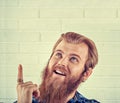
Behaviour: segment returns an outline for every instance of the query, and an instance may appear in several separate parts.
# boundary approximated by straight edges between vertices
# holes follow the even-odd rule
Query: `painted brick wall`
[[[94,98],[98,100],[102,103],[120,103],[120,62],[119,64],[120,58],[120,0],[61,0],[0,0],[0,102],[7,103],[12,103],[16,98],[16,86],[17,68],[19,63],[23,64],[24,70],[24,80],[27,81],[31,80],[35,83],[40,83],[41,77],[41,72],[46,64],[51,52],[52,47],[56,40],[57,40],[61,33],[71,31],[77,32],[85,35],[89,37],[94,40],[97,46],[99,54],[99,62],[94,71],[92,76],[84,83],[79,87],[79,91],[84,95],[89,98]]]

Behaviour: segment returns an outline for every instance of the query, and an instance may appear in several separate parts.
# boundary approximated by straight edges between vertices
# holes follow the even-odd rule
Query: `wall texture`
[[[7,103],[11,103],[16,100],[16,84],[17,70],[18,64],[22,64],[24,69],[24,81],[28,81],[31,80],[35,83],[40,83],[40,78],[41,72],[46,64],[51,52],[52,47],[56,40],[57,40],[61,33],[71,31],[77,32],[85,35],[89,37],[94,40],[97,46],[99,54],[99,62],[94,71],[92,76],[84,83],[79,87],[79,91],[84,95],[89,98],[94,98],[98,100],[102,103],[120,103],[120,43],[120,0],[0,0],[0,102]]]

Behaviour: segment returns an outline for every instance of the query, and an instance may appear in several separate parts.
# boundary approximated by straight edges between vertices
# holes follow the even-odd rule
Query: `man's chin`
[[[52,74],[46,77],[43,81],[43,83],[40,88],[40,93],[45,95],[41,95],[41,98],[44,102],[44,100],[49,102],[45,102],[47,103],[56,103],[55,101],[58,100],[61,102],[56,102],[59,103],[67,103],[65,102],[64,102],[69,95],[75,90],[76,90],[77,87],[80,82],[81,81],[77,78],[71,78],[68,76],[63,76],[56,74],[52,73]]]

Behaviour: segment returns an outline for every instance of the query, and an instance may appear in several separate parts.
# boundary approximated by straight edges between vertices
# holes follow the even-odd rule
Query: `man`
[[[79,93],[77,91],[78,86],[83,82],[87,80],[88,78],[92,73],[93,69],[97,63],[98,61],[98,55],[96,47],[93,41],[82,35],[72,32],[68,32],[66,33],[61,35],[61,36],[56,43],[53,48],[53,50],[47,65],[44,70],[43,74],[43,78],[42,82],[38,88],[36,84],[33,84],[31,81],[27,82],[23,82],[22,66],[20,65],[19,64],[18,71],[18,80],[17,89],[18,99],[18,103],[101,103],[93,99],[88,99],[84,97]]]

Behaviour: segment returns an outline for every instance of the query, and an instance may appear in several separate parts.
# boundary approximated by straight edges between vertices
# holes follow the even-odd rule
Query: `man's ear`
[[[85,82],[92,73],[93,69],[92,68],[88,68],[83,74],[83,76],[82,81]]]

